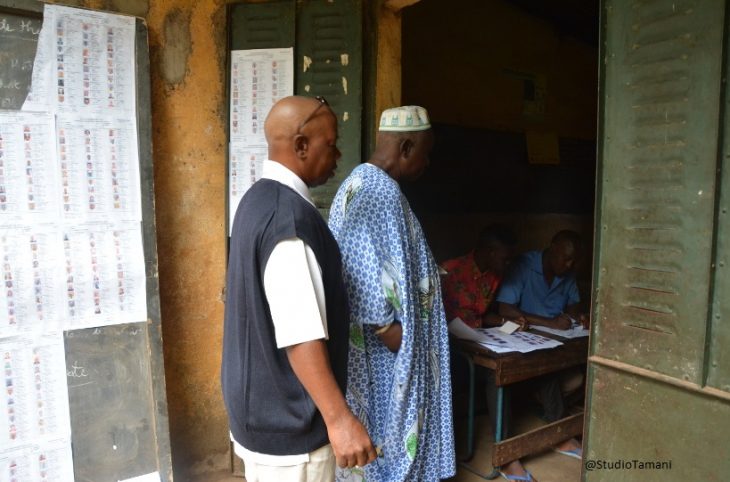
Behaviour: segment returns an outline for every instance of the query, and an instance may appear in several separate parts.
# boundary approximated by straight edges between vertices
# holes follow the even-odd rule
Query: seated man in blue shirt
[[[543,251],[531,251],[523,254],[513,266],[503,283],[497,298],[499,305],[499,314],[504,317],[514,319],[522,317],[531,325],[540,325],[557,329],[569,329],[574,321],[587,325],[589,317],[580,311],[580,298],[573,271],[577,259],[581,253],[581,241],[579,235],[572,231],[565,230],[557,233],[553,238],[549,247]],[[545,419],[549,422],[557,421],[564,416],[564,404],[559,377],[549,376],[540,381],[540,396],[545,412]],[[578,458],[582,456],[581,444],[573,438],[555,447],[561,453]]]
[[[557,329],[570,329],[573,320],[586,325],[589,317],[580,312],[580,298],[573,270],[576,259],[580,256],[581,244],[579,235],[572,231],[565,230],[557,233],[553,238],[549,247],[543,251],[531,251],[524,254],[514,265],[502,285],[497,299],[501,316],[512,318],[524,317],[530,325],[539,325]]]

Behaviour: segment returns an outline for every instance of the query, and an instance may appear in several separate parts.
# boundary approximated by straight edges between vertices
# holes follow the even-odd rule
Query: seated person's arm
[[[489,327],[495,327],[502,326],[506,318],[497,313],[489,312],[484,314],[481,318],[482,322],[482,326]]]
[[[571,322],[570,318],[567,314],[563,313],[553,318],[549,318],[540,316],[522,311],[515,305],[503,302],[499,302],[499,311],[500,315],[512,320],[522,317],[531,325],[535,325],[564,330],[571,328]]]
[[[458,317],[469,326],[473,328],[478,328],[483,325],[483,317],[478,314],[475,310],[464,307],[463,294],[460,290],[458,280],[454,279],[452,261],[447,261],[441,268],[448,273],[441,278],[442,295],[447,324]]]
[[[553,318],[546,317],[524,311],[519,308],[520,302],[524,294],[526,280],[529,279],[530,268],[527,258],[521,258],[512,268],[502,285],[497,298],[499,309],[499,314],[511,320],[515,320],[522,318],[526,320],[529,325],[534,325],[543,326],[556,329],[569,329],[571,325],[570,317],[563,313]]]

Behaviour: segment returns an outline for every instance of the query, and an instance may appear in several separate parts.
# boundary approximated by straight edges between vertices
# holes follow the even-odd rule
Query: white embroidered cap
[[[421,131],[431,128],[428,112],[423,107],[417,106],[402,106],[393,108],[387,109],[381,114],[379,131],[405,132],[412,131]]]

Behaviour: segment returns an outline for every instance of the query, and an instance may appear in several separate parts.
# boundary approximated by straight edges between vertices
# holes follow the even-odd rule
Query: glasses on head
[[[321,107],[325,106],[329,107],[327,100],[322,96],[316,96],[315,98],[318,102],[317,107],[313,110],[311,114],[304,119],[299,125],[296,134],[300,134],[301,129],[310,121],[312,120],[317,113]]]

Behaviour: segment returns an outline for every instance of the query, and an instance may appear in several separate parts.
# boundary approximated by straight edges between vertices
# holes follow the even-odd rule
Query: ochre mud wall
[[[224,2],[183,0],[156,0],[151,2],[147,17],[150,35],[154,158],[155,162],[155,188],[164,345],[173,468],[177,480],[188,480],[195,474],[226,466],[228,459],[227,423],[219,385],[219,371],[222,331],[223,306],[221,294],[224,286],[226,233],[225,225],[226,127],[225,91],[225,6]]]

